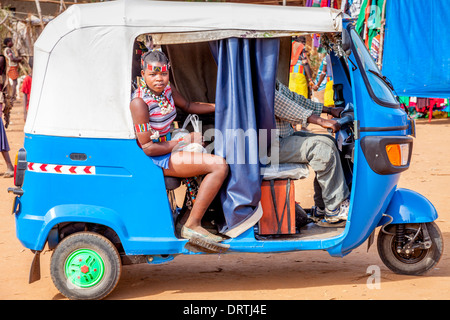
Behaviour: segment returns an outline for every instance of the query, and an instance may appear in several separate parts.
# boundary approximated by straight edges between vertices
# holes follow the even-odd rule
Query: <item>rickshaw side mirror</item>
[[[342,48],[348,57],[351,53],[351,40],[350,35],[347,29],[344,29],[342,32]]]

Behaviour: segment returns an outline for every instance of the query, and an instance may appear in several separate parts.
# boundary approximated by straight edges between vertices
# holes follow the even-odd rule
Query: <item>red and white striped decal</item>
[[[79,174],[77,175],[84,174],[82,175],[91,174],[95,174],[95,166],[77,166],[61,165],[49,164],[35,163],[29,162],[27,170],[37,172],[53,173],[70,174]]]

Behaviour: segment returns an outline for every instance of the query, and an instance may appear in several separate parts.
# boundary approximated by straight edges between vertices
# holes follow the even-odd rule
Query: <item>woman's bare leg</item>
[[[12,163],[10,158],[9,153],[8,151],[1,151],[2,155],[5,161],[7,166],[7,170],[5,174],[5,177],[12,177],[12,175],[14,171],[14,167]]]
[[[169,162],[169,168],[164,170],[164,175],[178,177],[189,177],[205,175],[199,188],[195,202],[191,211],[189,217],[186,221],[185,226],[193,230],[202,234],[206,235],[210,233],[201,226],[201,221],[206,211],[220,189],[224,181],[228,174],[228,166],[223,158],[210,154],[186,152],[178,152],[171,155]]]

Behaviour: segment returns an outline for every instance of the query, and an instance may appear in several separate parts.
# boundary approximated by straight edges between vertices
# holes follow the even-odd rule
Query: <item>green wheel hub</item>
[[[95,285],[103,278],[104,274],[104,264],[103,260],[99,254],[92,250],[88,249],[80,249],[73,252],[67,259],[65,263],[65,274],[68,279],[75,285],[83,288],[87,288],[91,287]]]

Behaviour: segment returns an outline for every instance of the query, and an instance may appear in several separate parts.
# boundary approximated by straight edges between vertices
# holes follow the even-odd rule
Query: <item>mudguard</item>
[[[380,221],[379,226],[386,224],[392,218],[391,224],[416,223],[424,223],[431,222],[437,219],[438,215],[436,209],[429,200],[422,195],[414,191],[408,189],[399,188],[395,192],[386,210],[385,215]]]
[[[37,219],[41,225],[38,229],[39,233],[34,235],[35,239],[29,239],[24,232],[19,232],[19,238],[23,243],[27,243],[29,248],[33,250],[42,250],[47,240],[49,234],[54,225],[64,222],[84,222],[101,224],[111,228],[116,232],[120,239],[128,239],[128,234],[124,224],[119,215],[113,210],[103,207],[88,205],[73,204],[69,205],[62,205],[54,207],[45,214],[41,219]],[[28,215],[21,219],[28,220],[37,220]],[[20,225],[26,225],[23,221]]]

